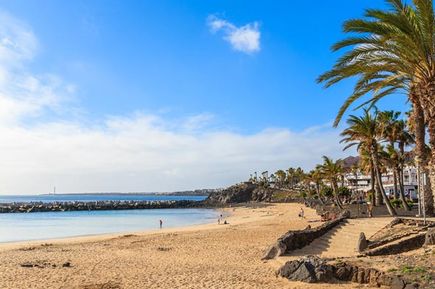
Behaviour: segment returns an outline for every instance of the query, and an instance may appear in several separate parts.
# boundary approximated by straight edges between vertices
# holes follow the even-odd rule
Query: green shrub
[[[325,196],[326,197],[331,197],[333,196],[333,192],[332,188],[331,188],[327,186],[323,186],[321,189],[321,195]]]
[[[341,196],[350,196],[352,195],[352,191],[349,188],[345,187],[340,187],[338,190],[338,195]]]
[[[398,208],[403,208],[403,202],[399,199],[395,199],[391,200],[391,203],[393,207]],[[411,207],[413,206],[413,202],[411,201],[407,201],[408,205]]]

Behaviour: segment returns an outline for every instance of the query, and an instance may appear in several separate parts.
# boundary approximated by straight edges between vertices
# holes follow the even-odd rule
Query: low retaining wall
[[[410,219],[398,218],[394,218],[386,228],[391,228],[399,224],[404,224],[413,227],[420,228],[419,230],[406,232],[405,233],[397,234],[379,241],[373,241],[369,242],[368,249],[362,252],[363,255],[370,256],[389,255],[396,254],[413,250],[420,248],[424,245],[425,239],[429,233],[431,227],[435,227],[435,222],[427,221],[425,225],[423,220]]]
[[[320,237],[339,224],[344,220],[349,217],[349,213],[346,211],[341,213],[337,219],[327,222],[318,227],[313,228],[309,228],[302,230],[290,231],[285,234],[278,239],[276,243],[269,248],[263,257],[262,260],[272,259],[290,252],[294,250],[302,248],[308,245],[316,239]]]
[[[383,246],[368,250],[363,252],[364,255],[369,256],[391,255],[405,252],[417,249],[422,247],[425,242],[426,233],[421,233],[417,235],[412,237],[410,237],[392,244],[388,244]]]

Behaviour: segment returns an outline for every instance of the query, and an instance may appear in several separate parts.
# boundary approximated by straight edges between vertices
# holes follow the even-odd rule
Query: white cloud
[[[337,132],[332,130],[306,130],[298,133],[285,129],[270,129],[247,135],[224,130],[212,131],[203,128],[201,132],[186,131],[173,126],[174,120],[167,120],[158,116],[137,114],[130,117],[116,117],[108,118],[99,125],[88,127],[78,122],[52,122],[38,125],[27,128],[19,125],[9,126],[0,125],[0,133],[3,137],[0,146],[0,193],[47,193],[55,184],[62,192],[107,191],[168,191],[206,187],[220,187],[244,180],[254,171],[273,170],[290,166],[300,166],[308,168],[315,165],[323,154],[337,156],[341,149],[337,141]],[[183,127],[184,120],[174,121]]]
[[[71,96],[74,91],[74,86],[70,84],[65,84],[62,79],[55,75],[49,74],[38,75],[30,72],[26,69],[27,62],[31,61],[36,53],[38,48],[38,42],[36,37],[30,28],[24,23],[4,12],[0,10],[0,122],[5,123],[20,121],[24,118],[35,117],[40,115],[49,110],[53,112],[63,110],[60,104]]]
[[[31,59],[33,56],[38,46],[38,43],[34,34],[26,25],[3,11],[0,11],[0,63],[12,66],[17,64],[21,64],[21,61]]]
[[[214,15],[208,17],[207,23],[210,29],[213,33],[220,31],[222,31],[224,35],[223,38],[230,43],[233,49],[246,53],[252,53],[260,51],[260,38],[261,34],[259,30],[259,26],[258,22],[250,23],[240,27],[238,27],[232,23],[226,20],[219,18]]]
[[[222,187],[245,179],[254,171],[271,170],[293,166],[311,167],[325,154],[336,156],[341,154],[336,130],[314,128],[299,132],[293,132],[287,129],[269,129],[251,134],[240,134],[230,130],[213,128],[213,114],[205,113],[177,119],[170,118],[167,114],[147,115],[136,112],[128,116],[110,116],[92,123],[78,119],[66,119],[62,116],[66,110],[70,116],[70,104],[64,102],[74,95],[74,86],[63,81],[61,77],[49,74],[39,75],[29,72],[26,68],[26,62],[31,60],[37,49],[36,38],[28,27],[10,16],[5,17],[0,14],[0,39],[9,39],[2,42],[0,51],[0,194],[17,194],[48,193],[55,185],[60,192],[137,191],[169,191],[200,188]],[[215,22],[216,30],[230,24]],[[13,56],[15,61],[3,61],[5,55]],[[54,114],[58,113],[56,118],[48,118]],[[32,122],[26,121],[31,116]]]

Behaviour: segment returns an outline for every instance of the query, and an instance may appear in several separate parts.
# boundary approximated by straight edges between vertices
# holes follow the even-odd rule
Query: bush
[[[391,200],[391,205],[396,208],[401,208],[403,205],[401,200],[399,199],[395,199]]]
[[[395,199],[391,200],[391,203],[393,207],[398,208],[403,208],[403,202],[399,199]],[[411,201],[407,201],[408,205],[411,207],[412,207],[414,203]]]
[[[340,187],[338,190],[338,195],[341,196],[350,196],[352,195],[352,191],[346,187]]]
[[[333,192],[332,188],[325,186],[321,189],[321,195],[325,196],[326,197],[331,197],[333,196]]]

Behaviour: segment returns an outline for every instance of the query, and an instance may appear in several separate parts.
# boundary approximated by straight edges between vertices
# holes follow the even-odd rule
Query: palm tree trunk
[[[397,178],[398,180],[398,175],[394,167],[393,168],[393,178],[394,194],[394,199],[397,199],[399,194],[398,193],[398,185]],[[393,149],[394,151],[395,149],[394,142],[392,141],[390,141],[390,144]]]
[[[373,195],[373,202],[374,206],[381,206],[382,204],[382,197],[378,183],[376,179],[375,172],[375,168],[372,158],[370,161],[371,182],[371,188]]]
[[[432,188],[429,190],[423,189],[424,209],[427,216],[434,216],[434,198],[433,193],[435,190],[435,115],[429,120],[428,127],[429,137],[429,141],[431,148],[430,160],[429,167],[429,175],[428,172],[427,167],[422,167],[424,168],[424,172],[426,176],[426,185],[430,185],[428,186]]]
[[[426,178],[427,183],[420,188],[419,189],[420,195],[424,200],[425,205],[424,207],[426,215],[432,216],[434,212],[434,200],[433,191],[435,191],[435,145],[435,121],[429,119],[429,126],[430,142],[432,150],[430,173],[428,167],[428,155],[426,147],[425,138],[426,131],[425,130],[425,116],[424,111],[418,99],[418,98],[413,99],[414,121],[414,126],[415,144],[416,142],[415,151],[416,155],[415,160],[417,166],[423,174],[430,175],[430,178]]]
[[[397,199],[399,194],[398,191],[398,172],[394,167],[393,170],[393,175],[394,191],[394,199]]]
[[[402,202],[403,206],[405,210],[410,211],[411,209],[407,202],[404,192],[404,185],[401,177],[400,168],[401,170],[400,166],[396,166],[395,171],[396,169],[396,174],[400,177],[398,178],[399,180],[400,194],[400,198]]]
[[[375,182],[374,169],[372,164],[370,167],[370,183],[371,189],[370,187],[371,195],[371,201],[374,206],[375,204]]]
[[[335,199],[337,206],[341,209],[343,209],[343,207],[340,199],[338,195],[338,186],[336,182],[334,181],[333,180],[332,185],[333,193],[335,197]]]
[[[404,183],[404,172],[405,152],[405,146],[403,142],[399,142],[399,150],[400,152],[399,165],[397,168],[399,182],[400,192],[400,198],[402,202],[404,207],[407,211],[411,211],[411,207],[409,206],[405,196]]]
[[[378,186],[380,190],[388,211],[391,216],[396,216],[397,214],[395,210],[392,206],[388,197],[386,194],[382,184],[382,177],[379,168],[379,162],[378,157],[376,151],[372,152],[372,159],[374,167],[375,175]]]
[[[324,203],[324,202],[321,196],[320,190],[320,186],[319,183],[317,183],[315,184],[316,188],[316,191],[318,198],[323,205]]]

